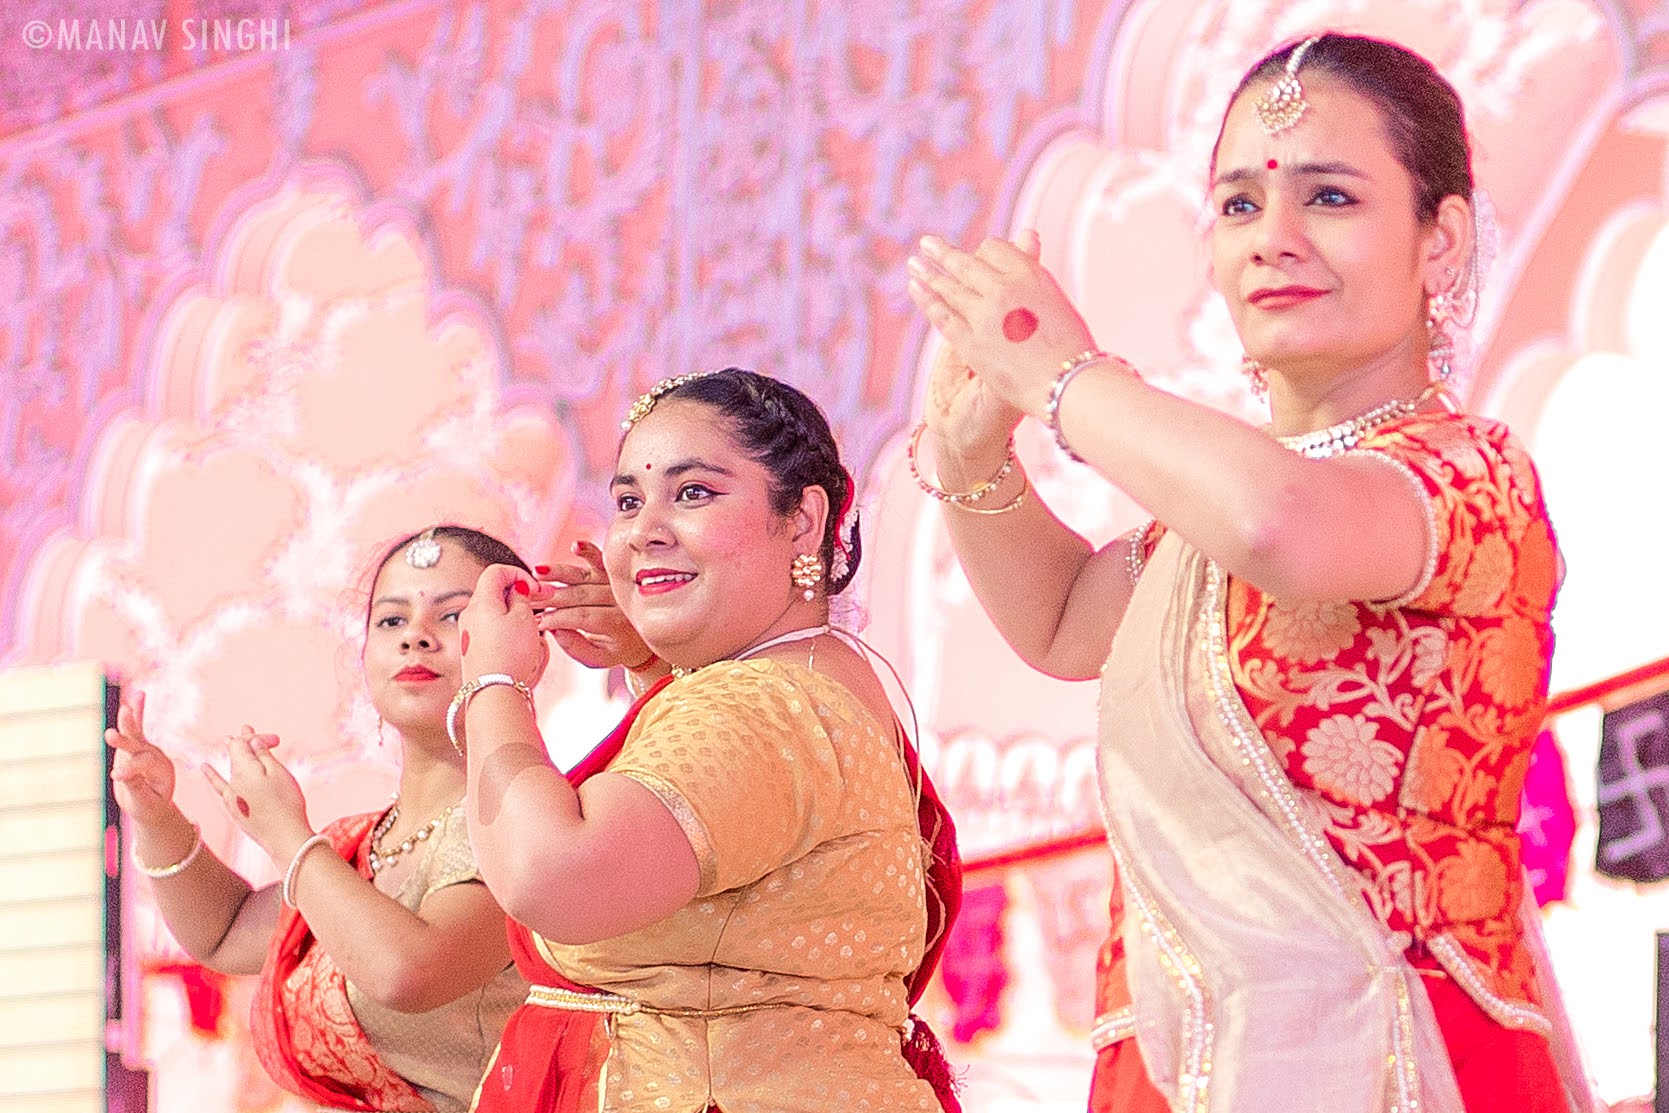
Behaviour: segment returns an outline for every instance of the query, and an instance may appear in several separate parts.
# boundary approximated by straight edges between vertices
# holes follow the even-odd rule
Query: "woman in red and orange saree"
[[[471,639],[459,712],[471,778],[471,828],[486,881],[517,920],[517,959],[534,988],[511,1020],[476,1101],[478,1113],[575,1111],[926,1110],[956,1108],[948,1070],[929,1030],[911,1015],[961,898],[954,834],[862,648],[828,625],[829,597],[850,583],[861,553],[847,474],[821,412],[796,389],[750,372],[731,370],[664,381],[632,407],[613,486],[616,510],[605,548],[607,574],[623,612],[676,676],[645,695],[616,735],[568,780],[549,765],[537,727],[515,687],[539,661],[529,621],[546,588],[522,595],[511,569],[488,569],[462,622]]]
[[[271,752],[277,739],[247,730],[230,740],[230,778],[206,770],[232,818],[285,870],[280,883],[255,889],[204,848],[195,828],[172,802],[175,769],[168,757],[144,737],[142,695],[123,707],[107,740],[116,748],[113,787],[136,836],[135,856],[177,941],[197,960],[222,972],[261,976],[251,1018],[255,1049],[265,1068],[285,1089],[333,1109],[454,1113],[466,1108],[505,1020],[526,993],[505,943],[505,916],[479,879],[463,812],[464,762],[447,739],[444,716],[461,674],[456,620],[484,566],[520,560],[508,547],[475,530],[443,525],[405,539],[388,550],[375,570],[362,663],[372,702],[399,738],[403,757],[398,798],[384,810],[337,820],[315,835],[297,782]]]
[[[1087,326],[1041,263],[1035,235],[964,252],[930,237],[911,263],[912,295],[950,345],[929,386],[928,416],[951,536],[978,595],[1010,643],[1042,671],[1101,681],[1099,777],[1123,909],[1118,947],[1107,952],[1099,1101],[1119,1085],[1136,1108],[1152,1104],[1127,1052],[1133,1043],[1152,1088],[1175,1111],[1589,1111],[1590,1098],[1524,896],[1516,823],[1521,783],[1545,703],[1558,558],[1533,465],[1504,426],[1462,413],[1448,386],[1451,318],[1473,304],[1479,265],[1469,150],[1459,96],[1424,59],[1393,43],[1329,32],[1275,50],[1250,70],[1230,102],[1211,164],[1212,272],[1273,416],[1263,430],[1145,384],[1129,364],[1097,349]],[[1009,435],[1026,415],[1154,514],[1157,521],[1095,552],[1029,495]]]

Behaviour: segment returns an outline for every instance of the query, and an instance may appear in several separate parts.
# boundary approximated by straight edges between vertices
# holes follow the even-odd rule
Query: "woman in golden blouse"
[[[1545,703],[1558,558],[1533,465],[1504,426],[1460,412],[1446,387],[1450,318],[1475,295],[1473,184],[1461,103],[1427,61],[1392,43],[1328,33],[1276,50],[1248,71],[1227,110],[1211,167],[1212,270],[1273,416],[1261,430],[1148,386],[1128,364],[1103,352],[1037,257],[1036,234],[964,252],[930,236],[910,263],[912,295],[955,353],[935,369],[926,413],[951,535],[979,598],[1010,642],[1035,667],[1061,677],[1102,678],[1100,767],[1104,805],[1126,906],[1103,1001],[1128,1005],[1102,1018],[1099,1091],[1134,1108],[1237,1110],[1558,1110],[1584,1107],[1585,1083],[1564,1039],[1533,916],[1526,916],[1516,823],[1522,778]],[[1026,415],[1047,422],[1062,449],[1090,464],[1154,513],[1156,522],[1095,552],[1028,493],[1010,433]]]
[[[468,755],[471,833],[486,884],[526,931],[512,943],[534,990],[510,1023],[476,1100],[479,1111],[653,1110],[680,1113],[815,1110],[940,1110],[942,1101],[924,1075],[948,1081],[928,1034],[908,1014],[960,899],[953,836],[866,655],[829,626],[829,598],[851,582],[861,555],[848,475],[822,413],[798,390],[752,372],[733,369],[663,381],[631,408],[611,490],[616,510],[604,547],[607,576],[625,616],[676,675],[646,692],[616,735],[567,778],[551,766],[523,689],[540,659],[532,615],[545,593],[508,568],[488,568],[464,617],[466,682],[458,700],[457,726]]]

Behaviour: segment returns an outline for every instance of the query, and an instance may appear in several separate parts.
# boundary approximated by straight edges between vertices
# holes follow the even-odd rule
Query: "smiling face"
[[[484,565],[453,541],[442,538],[440,560],[430,568],[414,568],[405,561],[403,549],[390,556],[378,573],[372,592],[363,662],[370,697],[382,718],[408,736],[438,733],[444,744],[446,708],[462,682],[457,617],[470,598]]]
[[[1396,378],[1425,377],[1425,293],[1446,288],[1442,267],[1453,264],[1451,214],[1424,224],[1417,219],[1414,183],[1392,148],[1376,105],[1323,71],[1300,72],[1309,109],[1297,125],[1271,136],[1260,126],[1252,108],[1270,82],[1253,83],[1231,106],[1217,151],[1211,197],[1214,214],[1212,249],[1214,275],[1247,353],[1282,376],[1313,381],[1382,370]]]
[[[823,528],[821,489],[785,517],[772,510],[770,473],[747,455],[712,408],[700,403],[667,399],[631,428],[622,444],[611,492],[616,510],[605,541],[605,561],[615,595],[627,618],[656,653],[674,665],[693,667],[728,658],[776,634],[822,621],[823,604],[805,602],[789,580],[789,567],[796,554],[817,551]]]

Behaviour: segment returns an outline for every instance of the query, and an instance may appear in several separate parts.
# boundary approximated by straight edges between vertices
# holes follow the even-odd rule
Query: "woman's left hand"
[[[295,777],[270,753],[277,736],[256,733],[246,725],[240,733],[227,738],[231,774],[226,779],[210,766],[203,766],[204,775],[220,798],[232,820],[282,867],[287,864],[296,847],[314,833],[308,820],[305,798]]]
[[[589,668],[640,667],[655,657],[618,606],[604,566],[601,550],[589,541],[577,541],[572,548],[581,563],[557,566],[542,574],[532,597],[539,628],[550,633],[561,649],[577,662]]]
[[[908,263],[910,296],[957,353],[1000,398],[1034,416],[1042,416],[1062,362],[1095,347],[1089,328],[1051,274],[1038,262],[1036,232],[1026,231],[1019,245],[996,237],[987,238],[974,253],[962,251],[936,235],[924,236]]]
[[[460,642],[465,682],[488,673],[503,673],[532,686],[537,683],[550,656],[535,617],[532,599],[537,589],[525,571],[509,565],[491,565],[482,571],[470,601],[459,616]]]

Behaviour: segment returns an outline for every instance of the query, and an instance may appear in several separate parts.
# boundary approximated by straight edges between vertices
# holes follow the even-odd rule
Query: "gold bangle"
[[[927,481],[920,472],[917,457],[920,438],[927,427],[925,419],[914,428],[907,449],[907,461],[910,473],[918,486],[923,492],[940,501],[952,505],[961,506],[981,500],[989,494],[1010,474],[1017,463],[1014,441],[1011,435],[1007,443],[1005,460],[993,477],[968,492],[956,493],[947,491]]]
[[[159,867],[149,867],[139,860],[136,847],[133,857],[134,866],[145,876],[152,879],[163,879],[175,876],[183,872],[198,858],[204,846],[199,825],[192,823],[193,835],[193,844],[183,857],[174,863]]]
[[[980,508],[960,503],[951,504],[957,509],[965,513],[988,516],[1005,514],[1016,510],[1025,502],[1029,487],[1029,478],[1023,469],[1021,472],[1022,484],[1018,493],[1010,502],[999,507],[991,508]]]

